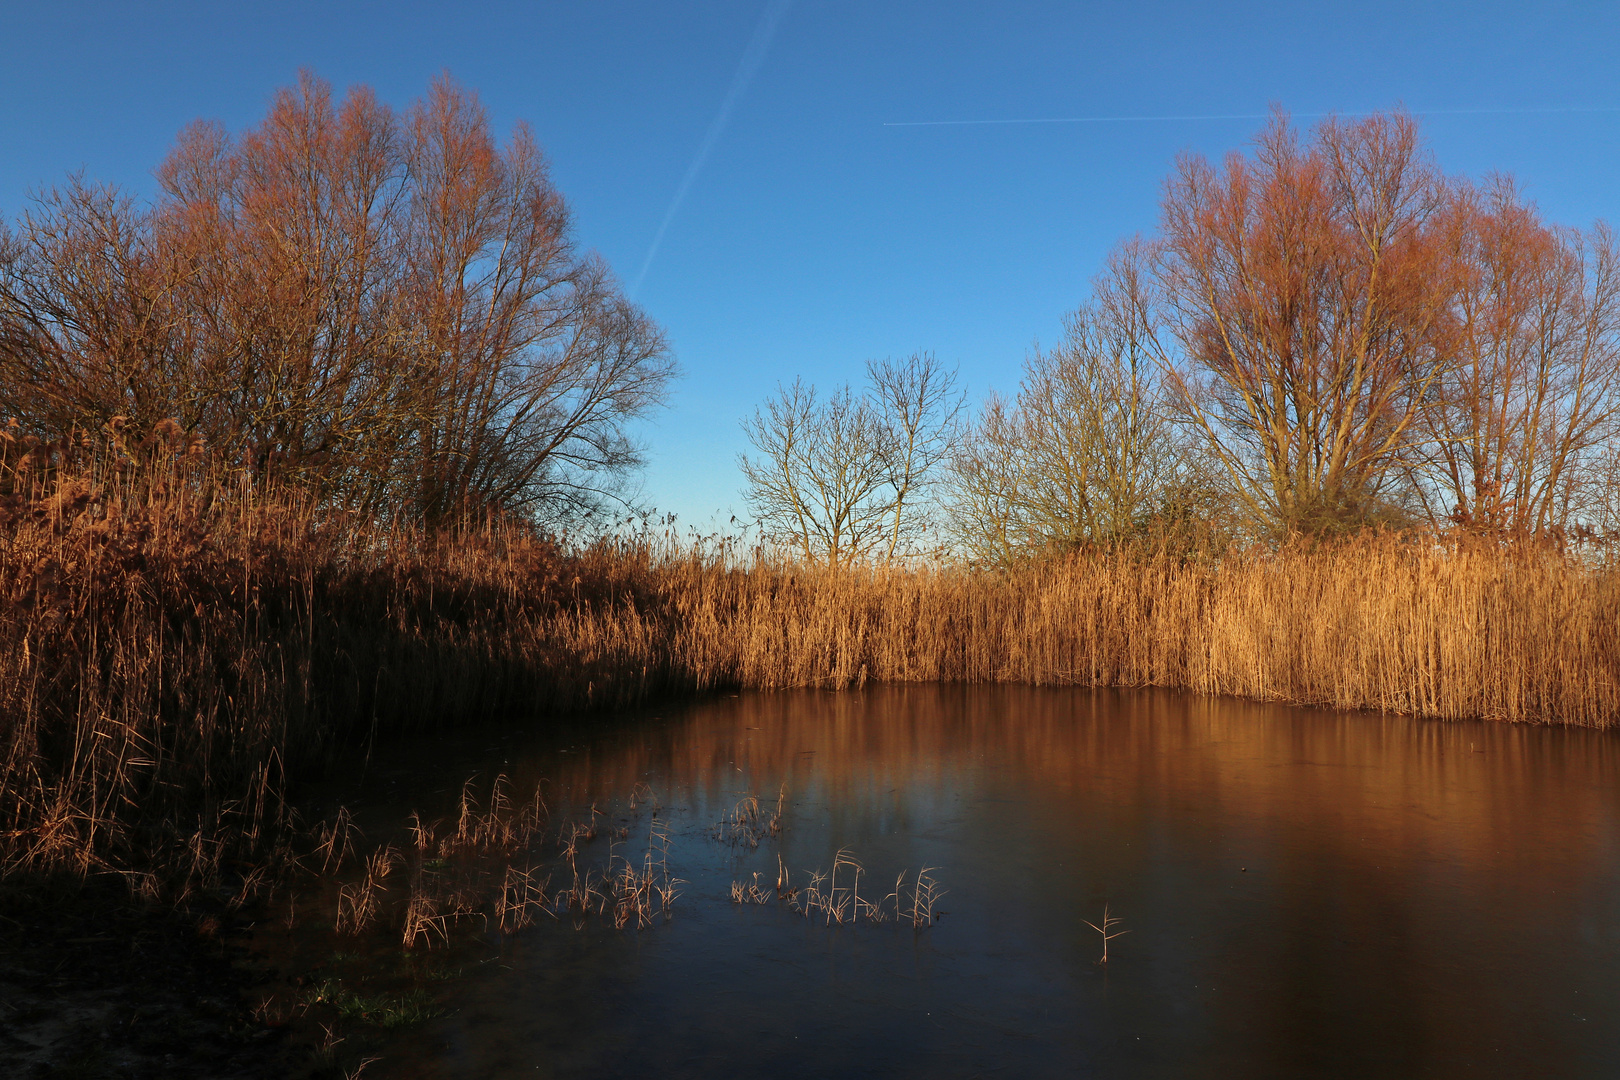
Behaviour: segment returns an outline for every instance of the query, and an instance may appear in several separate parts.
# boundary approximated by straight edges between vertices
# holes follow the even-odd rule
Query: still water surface
[[[687,883],[669,922],[639,932],[550,922],[499,943],[497,959],[455,987],[452,1012],[398,1039],[375,1074],[422,1077],[650,1076],[1078,1076],[1129,1077],[1405,1076],[1620,1077],[1620,742],[1613,734],[1492,724],[1428,722],[1159,693],[1020,688],[882,687],[861,692],[748,694],[668,708],[610,726],[433,745],[429,759],[373,764],[399,798],[454,788],[469,773],[508,772],[519,790],[543,777],[578,806],[615,804],[640,783],[652,787],[674,832],[669,867]],[[936,926],[827,926],[778,907],[733,905],[731,881],[830,867],[840,847],[855,853],[875,883],[929,865],[947,891]],[[750,793],[771,804],[785,785],[785,831],[750,851],[715,840],[713,824]],[[1105,904],[1125,922],[1104,969],[1096,931]]]

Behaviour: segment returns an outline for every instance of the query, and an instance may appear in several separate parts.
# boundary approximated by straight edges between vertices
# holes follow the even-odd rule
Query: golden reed
[[[1374,539],[1195,560],[1136,554],[1083,554],[1000,573],[955,566],[825,568],[704,544],[643,537],[569,550],[519,524],[487,521],[436,534],[321,510],[295,493],[267,494],[215,470],[202,454],[161,430],[139,448],[85,462],[68,441],[12,455],[0,473],[0,857],[6,866],[112,870],[172,888],[218,887],[226,867],[264,864],[295,815],[282,799],[286,778],[344,745],[501,714],[525,723],[548,711],[623,707],[657,694],[721,688],[842,687],[872,681],[981,681],[1155,687],[1426,716],[1609,726],[1620,720],[1620,576],[1546,550]]]

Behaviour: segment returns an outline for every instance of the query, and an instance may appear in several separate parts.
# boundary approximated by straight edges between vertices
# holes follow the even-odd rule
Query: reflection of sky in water
[[[498,970],[468,980],[459,1011],[403,1038],[382,1068],[418,1076],[1106,1075],[1111,1076],[1620,1075],[1620,741],[1610,734],[1500,725],[1420,722],[1162,694],[1009,688],[922,687],[748,695],[671,708],[600,734],[556,732],[487,752],[434,745],[429,755],[448,789],[470,770],[509,771],[519,792],[542,776],[578,806],[621,800],[637,781],[650,783],[673,817],[672,870],[689,881],[670,924],[639,933],[548,924],[508,942]],[[773,882],[778,853],[794,872],[828,868],[838,847],[850,848],[869,869],[861,889],[887,893],[899,871],[941,866],[943,919],[920,936],[894,926],[821,927],[778,908],[732,906],[728,885],[756,870]],[[742,853],[712,840],[711,826],[747,792],[769,804],[785,782],[789,809],[784,836]],[[1126,922],[1105,974],[1093,930],[1106,901]]]

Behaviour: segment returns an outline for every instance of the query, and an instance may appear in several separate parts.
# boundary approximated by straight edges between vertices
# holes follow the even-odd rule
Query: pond
[[[366,1077],[723,1076],[1620,1076],[1620,742],[1613,733],[1481,723],[1441,723],[1161,693],[1016,687],[886,686],[847,692],[744,693],[666,707],[614,723],[463,735],[372,756],[361,788],[377,818],[414,809],[445,815],[464,778],[504,773],[519,793],[544,781],[551,821],[602,819],[601,862],[621,822],[620,861],[641,865],[653,820],[669,835],[657,858],[681,884],[668,916],[618,930],[603,918],[547,917],[513,935],[472,927],[484,952],[440,993],[440,1015],[394,1034]],[[837,917],[803,900],[843,854],[861,865],[860,900]],[[930,919],[915,890],[923,869],[938,883]],[[1104,909],[1118,930],[1101,965]],[[569,873],[545,845],[554,890]],[[758,884],[757,903],[734,901],[737,885]],[[855,883],[847,862],[836,888]]]

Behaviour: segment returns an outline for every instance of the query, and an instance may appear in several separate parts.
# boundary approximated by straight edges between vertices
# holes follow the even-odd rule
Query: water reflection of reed
[[[1028,778],[1030,798],[1058,801],[1081,790],[1122,806],[1221,804],[1227,813],[1259,819],[1388,814],[1393,831],[1446,832],[1447,842],[1487,844],[1511,832],[1516,846],[1540,830],[1580,835],[1614,809],[1600,799],[1601,785],[1572,783],[1555,799],[1538,797],[1556,778],[1609,776],[1620,763],[1620,744],[1604,733],[1479,723],[1440,724],[1393,716],[1299,709],[1165,692],[1080,691],[1023,687],[881,686],[861,691],[752,694],[693,707],[668,722],[637,727],[588,751],[545,761],[550,780],[577,800],[610,797],[656,775],[668,786],[706,790],[721,804],[733,793],[786,789],[793,796],[811,784],[834,803],[896,788],[943,789],[985,769]],[[1527,800],[1545,805],[1534,824],[1520,820]]]

